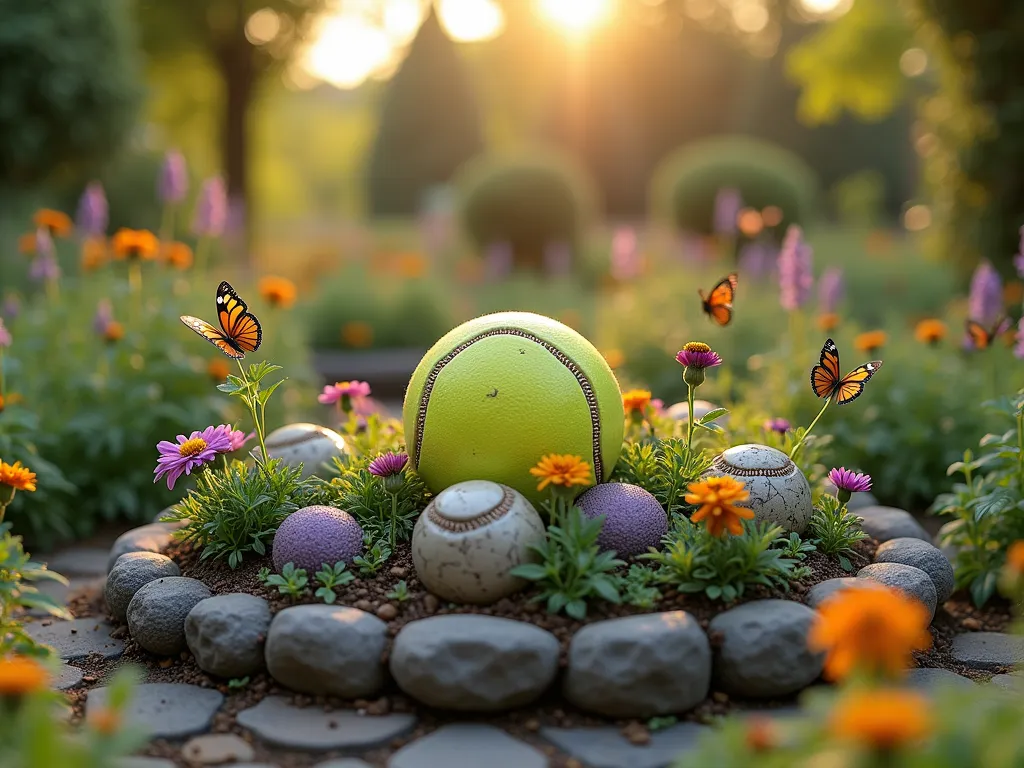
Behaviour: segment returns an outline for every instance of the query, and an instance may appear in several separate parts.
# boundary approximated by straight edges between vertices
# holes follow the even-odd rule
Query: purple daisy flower
[[[722,364],[722,358],[707,345],[701,342],[688,342],[676,355],[676,361],[687,368],[703,369],[717,366]]]
[[[840,493],[844,492],[848,494],[855,492],[866,492],[871,490],[872,482],[870,475],[860,473],[840,467],[831,469],[827,476]]]
[[[210,426],[201,432],[195,431],[187,438],[180,433],[177,437],[177,443],[166,441],[159,442],[157,446],[160,456],[155,471],[154,483],[166,474],[168,489],[173,489],[175,481],[183,474],[190,475],[192,470],[214,460],[219,453],[224,453],[230,450],[231,442],[227,433],[220,427]]]
[[[385,478],[397,475],[403,471],[407,463],[409,458],[406,453],[385,453],[375,458],[370,464],[368,468],[369,472],[379,477]]]
[[[775,432],[779,434],[784,434],[791,429],[791,424],[787,419],[779,417],[768,419],[762,425],[765,431],[770,432]]]
[[[251,432],[247,435],[241,430],[233,430],[230,425],[220,425],[218,428],[227,434],[229,441],[229,446],[226,452],[232,452],[237,451],[244,447],[247,442],[255,437],[255,432]]]

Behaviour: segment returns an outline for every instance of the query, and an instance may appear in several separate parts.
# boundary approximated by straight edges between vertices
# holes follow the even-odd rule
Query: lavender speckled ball
[[[594,486],[577,498],[576,503],[585,516],[592,518],[605,514],[605,522],[597,542],[603,550],[615,550],[619,556],[630,556],[647,552],[649,547],[657,547],[668,528],[668,519],[665,511],[652,494],[638,486],[622,483],[607,483]]]
[[[291,562],[298,568],[304,568],[310,577],[325,563],[332,565],[339,561],[349,563],[363,551],[363,533],[359,524],[348,512],[328,506],[310,506],[298,510],[285,519],[277,531],[273,542],[272,557],[276,570],[280,572],[284,565]]]

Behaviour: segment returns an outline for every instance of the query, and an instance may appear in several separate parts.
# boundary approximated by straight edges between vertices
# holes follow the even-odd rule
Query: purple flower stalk
[[[181,203],[188,191],[188,175],[186,162],[184,157],[178,150],[171,150],[166,153],[159,177],[157,190],[159,199],[165,204],[176,204]]]
[[[0,309],[0,313],[5,318],[13,320],[20,314],[21,304],[18,296],[14,294],[10,294],[4,298],[2,309]]]
[[[777,251],[773,246],[766,242],[759,240],[747,243],[740,249],[739,262],[740,272],[746,277],[757,279],[765,278],[771,271],[773,262],[777,257]]]
[[[639,277],[642,266],[638,243],[637,232],[631,227],[619,227],[614,232],[611,244],[610,273],[615,280],[624,282]]]
[[[36,247],[35,254],[37,258],[52,257],[56,254],[52,238],[48,229],[43,227],[37,229],[35,236],[35,245]]]
[[[105,233],[108,223],[108,203],[102,185],[98,182],[90,182],[86,187],[79,201],[76,218],[76,228],[87,237],[94,237],[101,236]]]
[[[971,319],[983,325],[987,326],[995,322],[1002,312],[1002,282],[1000,276],[988,261],[982,261],[975,271],[971,281],[969,300],[969,315]]]
[[[97,306],[97,310],[93,322],[93,329],[95,333],[101,336],[105,334],[108,327],[113,320],[113,309],[110,300],[105,298],[100,300]]]
[[[840,267],[830,267],[821,274],[818,287],[819,309],[822,314],[830,314],[835,313],[844,295],[845,290],[843,272]]]
[[[154,483],[166,475],[168,489],[173,489],[175,483],[182,474],[190,475],[193,469],[213,461],[218,454],[229,452],[231,445],[231,441],[227,433],[219,426],[210,426],[201,432],[195,431],[187,438],[180,433],[177,437],[177,444],[166,441],[159,442],[157,446],[160,456],[155,471]]]
[[[228,206],[226,191],[222,177],[217,176],[203,182],[196,208],[193,224],[193,232],[200,237],[218,237],[223,235],[227,224]]]
[[[489,243],[485,249],[484,258],[485,275],[489,281],[498,281],[509,275],[512,269],[513,261],[513,250],[511,244],[505,241]]]
[[[52,253],[43,253],[32,261],[29,272],[29,278],[36,282],[43,282],[60,279],[61,271],[58,262]]]
[[[1018,329],[1016,335],[1016,344],[1014,348],[1014,355],[1019,359],[1024,360],[1024,317],[1022,317],[1018,325]]]
[[[866,492],[871,490],[872,484],[871,478],[868,474],[858,473],[841,467],[831,469],[827,476],[837,490],[837,498],[844,504],[848,502],[853,492]]]
[[[743,203],[739,189],[729,187],[719,189],[715,198],[713,220],[713,226],[716,234],[728,236],[734,236],[737,231],[737,219]]]
[[[1020,229],[1020,241],[1018,249],[1018,254],[1014,257],[1013,262],[1018,274],[1022,278],[1024,278],[1024,225]]]
[[[766,420],[762,425],[764,430],[768,432],[774,432],[780,434],[784,434],[791,429],[791,424],[786,418],[776,417]]]
[[[5,326],[2,319],[0,319],[0,348],[5,348],[10,347],[13,342],[12,336],[9,331]]]
[[[370,462],[368,467],[368,471],[376,476],[385,478],[397,475],[401,473],[407,465],[409,457],[406,453],[386,453],[380,455]]]
[[[218,429],[222,430],[228,437],[229,445],[227,452],[232,452],[237,451],[244,447],[247,442],[255,437],[255,432],[251,432],[247,435],[241,430],[235,430],[229,425],[219,425]]]
[[[780,304],[788,311],[795,311],[807,303],[813,286],[812,263],[812,248],[804,241],[801,228],[792,224],[787,231],[778,259],[780,286]]]

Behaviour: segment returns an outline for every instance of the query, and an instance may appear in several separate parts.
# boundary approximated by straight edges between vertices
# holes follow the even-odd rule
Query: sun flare
[[[613,9],[613,0],[538,0],[538,10],[545,20],[565,32],[572,34],[582,34],[596,27],[608,19]]]

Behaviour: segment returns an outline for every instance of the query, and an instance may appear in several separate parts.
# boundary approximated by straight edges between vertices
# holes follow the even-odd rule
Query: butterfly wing
[[[839,383],[836,389],[836,402],[838,406],[851,402],[861,395],[867,382],[882,365],[883,361],[871,361],[856,368],[844,377]]]
[[[180,316],[181,321],[188,327],[215,346],[226,355],[235,359],[240,359],[244,357],[244,353],[240,350],[219,330],[202,319],[191,316]]]
[[[732,308],[736,287],[738,282],[736,273],[732,273],[723,279],[714,287],[706,298],[701,294],[704,311],[716,322],[723,327],[732,320]]]
[[[223,336],[230,340],[235,348],[243,354],[258,349],[262,339],[262,328],[257,318],[249,312],[246,304],[228,282],[223,281],[218,288],[216,299],[219,322],[223,331]]]
[[[832,339],[827,339],[820,352],[819,364],[814,366],[811,370],[811,386],[816,396],[820,398],[833,396],[837,391],[841,381],[839,357],[838,349]]]
[[[993,334],[978,323],[972,320],[967,320],[965,325],[968,336],[972,343],[974,348],[978,350],[983,350],[988,348],[993,338]]]

